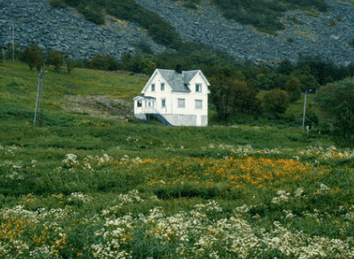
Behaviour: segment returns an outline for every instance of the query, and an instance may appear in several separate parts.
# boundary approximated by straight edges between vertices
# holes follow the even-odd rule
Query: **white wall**
[[[169,118],[172,120],[170,124],[177,125],[184,125],[205,126],[207,125],[208,105],[208,91],[206,83],[203,78],[199,72],[191,81],[189,87],[191,91],[187,93],[181,92],[173,92],[171,88],[163,77],[159,73],[155,73],[149,84],[145,90],[144,95],[154,97],[156,98],[154,109],[162,115],[166,115],[165,119]],[[178,117],[172,115],[196,115],[194,116],[189,116],[185,117],[186,122],[180,124],[176,122]],[[183,108],[178,107],[178,99],[180,98],[185,99],[185,107]],[[196,109],[196,104],[195,100],[202,100],[202,109]],[[196,84],[201,84],[201,92],[196,92]],[[161,92],[161,83],[165,83],[165,89]],[[162,99],[165,99],[166,106],[163,109],[162,104]],[[151,86],[153,84],[155,84],[155,91],[152,91]]]

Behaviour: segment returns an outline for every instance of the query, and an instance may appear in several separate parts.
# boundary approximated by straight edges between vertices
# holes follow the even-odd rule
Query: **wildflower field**
[[[234,128],[171,128],[141,125],[134,123],[118,123],[110,125],[97,121],[91,126],[35,128],[18,122],[1,126],[0,165],[0,258],[354,258],[354,198],[353,194],[354,172],[353,164],[354,150],[337,149],[324,139],[284,129],[244,127]]]
[[[354,150],[336,148],[326,135],[302,133],[301,129],[278,126],[190,127],[166,127],[141,124],[133,120],[124,122],[94,118],[87,115],[64,111],[60,105],[64,94],[86,96],[90,91],[82,86],[87,75],[83,69],[69,76],[48,72],[44,94],[50,95],[44,103],[44,127],[32,127],[36,84],[36,75],[26,71],[22,75],[14,68],[6,73],[0,75],[0,105],[0,258],[145,258],[354,258]],[[115,96],[120,99],[126,94],[125,89],[131,80],[141,80],[124,75]],[[95,94],[109,94],[109,89],[99,85],[93,88]],[[115,83],[115,74],[104,74],[108,78]],[[136,86],[128,95],[139,91]],[[50,86],[50,82],[57,82],[56,86]]]

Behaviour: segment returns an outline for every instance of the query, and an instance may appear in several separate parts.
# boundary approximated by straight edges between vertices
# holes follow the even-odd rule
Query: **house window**
[[[202,92],[202,85],[200,84],[196,84],[196,92]]]
[[[140,100],[138,101],[137,102],[137,107],[142,107],[142,101]]]
[[[181,108],[185,108],[185,99],[180,98],[176,99],[178,100],[178,106],[176,107]]]
[[[161,83],[161,91],[164,91],[165,89],[165,84],[163,83]]]
[[[167,107],[166,106],[166,99],[162,99],[161,102],[162,109],[163,108]]]
[[[195,109],[202,109],[202,100],[195,100]]]
[[[155,84],[152,84],[151,87],[151,91],[155,91]]]

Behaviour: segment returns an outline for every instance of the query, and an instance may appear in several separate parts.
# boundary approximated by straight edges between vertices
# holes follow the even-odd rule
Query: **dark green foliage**
[[[105,23],[104,15],[102,7],[92,2],[90,3],[92,4],[87,5],[83,3],[78,6],[78,10],[84,15],[85,19],[96,24],[100,25]]]
[[[294,9],[304,9],[315,8],[324,13],[328,8],[327,4],[322,0],[309,1],[305,0],[300,0],[296,1],[290,0],[279,0],[275,1],[255,0],[251,1],[235,0],[212,0],[219,7],[227,19],[232,19],[242,24],[250,24],[254,26],[259,30],[264,32],[273,33],[279,30],[283,30],[285,27],[279,20],[279,19],[284,11]]]
[[[104,70],[113,71],[118,70],[118,63],[113,57],[107,56],[100,54],[98,54],[92,59],[91,64],[92,68],[95,69],[100,70]]]
[[[92,66],[93,69],[104,70],[108,70],[108,60],[107,56],[99,54],[95,55],[91,62]]]
[[[215,74],[210,77],[209,81],[211,85],[209,89],[211,92],[210,99],[216,110],[220,120],[225,120],[232,114],[251,114],[257,116],[261,113],[261,102],[257,98],[258,89],[256,87],[245,80],[243,75],[234,71],[228,67],[214,67]]]
[[[4,60],[4,51],[2,47],[0,45],[0,64],[2,64]]]
[[[347,78],[345,80],[326,85],[321,87],[318,92],[316,100],[320,108],[327,116],[333,120],[334,129],[333,136],[334,140],[340,145],[350,147],[354,147],[354,78]]]
[[[49,0],[48,3],[54,8],[64,8],[66,7],[66,3],[65,0]]]
[[[88,69],[92,68],[92,66],[91,61],[86,58],[82,61],[84,68],[90,68]]]
[[[56,51],[55,51],[53,55],[53,61],[52,59],[53,63],[54,69],[58,72],[61,68],[62,67],[64,62],[64,58],[61,54],[60,52]]]
[[[319,120],[317,115],[312,108],[308,108],[306,111],[305,121],[305,125],[311,126],[310,127],[310,128],[317,127],[319,124]]]
[[[154,58],[144,57],[138,54],[134,55],[128,54],[124,54],[126,55],[123,55],[120,67],[121,70],[131,71],[135,73],[143,73],[149,75],[153,73],[153,72],[157,67],[155,62],[157,58]]]
[[[158,43],[168,46],[172,45],[174,42],[179,40],[179,37],[172,25],[165,21],[157,14],[142,7],[133,0],[122,0],[118,1],[112,0],[86,0],[76,1],[66,0],[66,4],[77,9],[84,15],[87,20],[97,24],[105,24],[104,15],[104,10],[110,15],[120,19],[138,23],[144,28],[148,30],[149,35]]]
[[[320,85],[324,85],[331,82],[341,80],[349,76],[353,76],[354,74],[353,65],[349,65],[348,67],[335,65],[331,60],[324,61],[318,56],[303,56],[301,54],[295,68],[300,69],[304,67],[304,66],[308,66],[309,72],[316,80]]]
[[[286,75],[290,75],[294,70],[294,66],[293,66],[292,62],[287,59],[285,60],[283,60],[278,66],[276,70],[278,73]]]
[[[65,62],[68,74],[70,74],[72,70],[76,67],[75,61],[71,59],[68,57],[67,56],[64,60]]]
[[[286,83],[285,88],[287,92],[290,103],[292,103],[300,99],[301,95],[300,80],[294,77],[291,77],[289,81]]]
[[[148,44],[144,41],[140,41],[137,45],[136,43],[136,48],[144,54],[152,54],[153,52],[149,44]]]
[[[311,74],[311,70],[309,66],[307,64],[300,69],[295,70],[291,75],[291,76],[296,78],[300,81],[300,85],[301,91],[305,92],[306,90],[310,92],[316,92],[316,91],[320,85],[319,84],[315,77]]]
[[[263,99],[263,103],[265,111],[276,118],[279,118],[280,115],[285,113],[286,110],[289,104],[287,99],[286,92],[281,90],[279,88],[275,89],[274,89],[265,95]]]
[[[37,68],[38,72],[44,65],[43,56],[39,48],[39,47],[34,44],[30,44],[25,50],[23,54],[24,61],[29,65],[31,71],[33,68]]]

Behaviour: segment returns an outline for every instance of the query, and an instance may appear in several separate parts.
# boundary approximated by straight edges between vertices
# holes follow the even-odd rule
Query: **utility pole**
[[[13,61],[15,61],[15,47],[14,32],[14,17],[12,17],[12,31],[13,45],[12,43],[13,47],[12,45],[13,49]],[[14,8],[14,5],[13,0],[12,1],[12,8]]]
[[[303,116],[302,130],[304,130],[305,124],[306,108],[307,94],[307,88],[305,91],[304,103]]]
[[[36,126],[36,124],[38,108],[39,106],[39,126],[43,125],[42,124],[42,118],[43,114],[42,105],[42,92],[43,88],[42,85],[43,73],[43,69],[41,68],[39,75],[38,86],[37,90],[36,105],[35,109],[34,120],[33,125]]]

